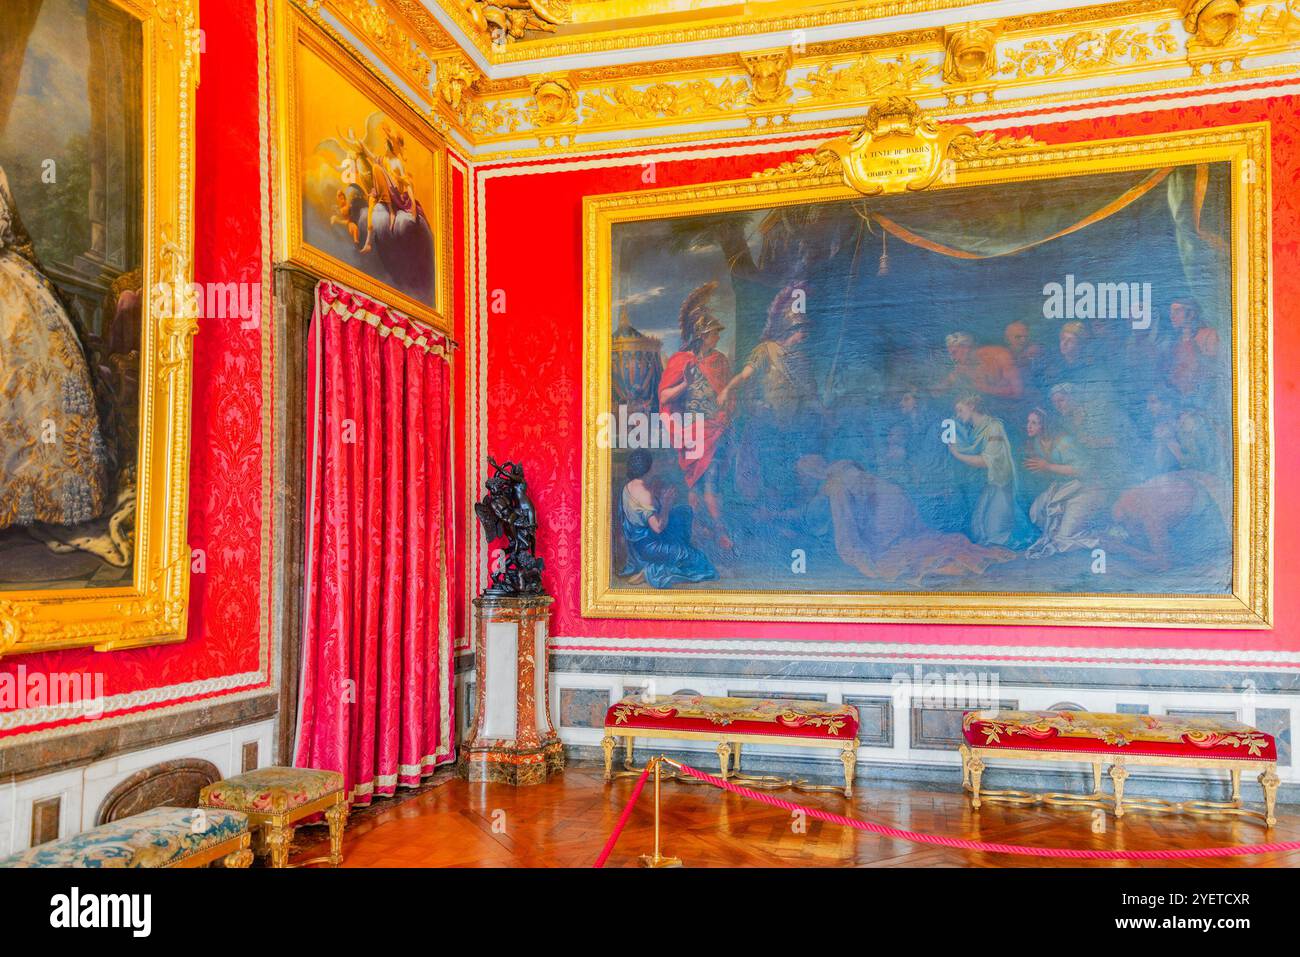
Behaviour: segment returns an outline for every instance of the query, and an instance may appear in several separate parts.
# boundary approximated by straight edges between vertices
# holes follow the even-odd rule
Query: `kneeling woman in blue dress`
[[[691,507],[684,505],[672,506],[677,490],[670,486],[657,497],[644,480],[654,463],[649,452],[639,449],[630,452],[626,465],[627,480],[621,495],[621,524],[627,547],[627,560],[620,575],[631,584],[645,583],[657,588],[669,588],[678,583],[712,580],[718,576],[707,556],[690,542],[693,518]]]

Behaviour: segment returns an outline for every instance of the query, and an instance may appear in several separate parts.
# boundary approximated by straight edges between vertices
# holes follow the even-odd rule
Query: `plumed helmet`
[[[709,302],[718,285],[717,281],[711,281],[698,287],[690,293],[684,302],[679,317],[679,321],[682,343],[685,348],[691,349],[707,334],[713,332],[721,332],[725,327],[712,312]]]
[[[779,341],[785,338],[799,327],[809,325],[809,320],[805,308],[807,289],[804,282],[800,281],[786,286],[776,296],[770,306],[762,338],[766,340]]]

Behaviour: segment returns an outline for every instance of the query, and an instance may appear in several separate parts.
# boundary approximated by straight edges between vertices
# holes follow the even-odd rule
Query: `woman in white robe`
[[[88,365],[74,326],[39,265],[30,240],[18,216],[5,172],[0,166],[0,529],[41,523],[72,525],[98,517],[105,507],[106,451],[100,430]]]

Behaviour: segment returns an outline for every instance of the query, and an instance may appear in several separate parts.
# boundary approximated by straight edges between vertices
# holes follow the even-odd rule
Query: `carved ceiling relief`
[[[567,21],[569,14],[569,0],[462,0],[462,5],[472,25],[496,44],[504,44],[514,40],[521,40],[531,33],[553,33],[556,26]]]

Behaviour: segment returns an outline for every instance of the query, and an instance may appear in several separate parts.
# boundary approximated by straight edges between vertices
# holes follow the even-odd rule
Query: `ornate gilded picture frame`
[[[6,278],[0,285],[4,330],[0,503],[0,656],[86,646],[106,650],[182,641],[186,638],[191,556],[187,543],[192,351],[198,308],[192,285],[193,121],[200,51],[197,0],[91,0],[9,5],[0,13],[0,46],[8,73],[0,85],[0,253]]]
[[[1270,202],[1267,123],[1064,145],[998,137],[932,121],[906,97],[878,103],[859,132],[748,180],[587,198],[584,208],[584,411],[581,610],[585,617],[695,620],[851,621],[1263,628],[1272,618]]]
[[[289,0],[280,0],[276,7],[276,45],[279,116],[280,225],[278,258],[350,285],[446,332],[451,300],[451,262],[450,177],[446,145],[414,103],[381,77],[334,31]]]

